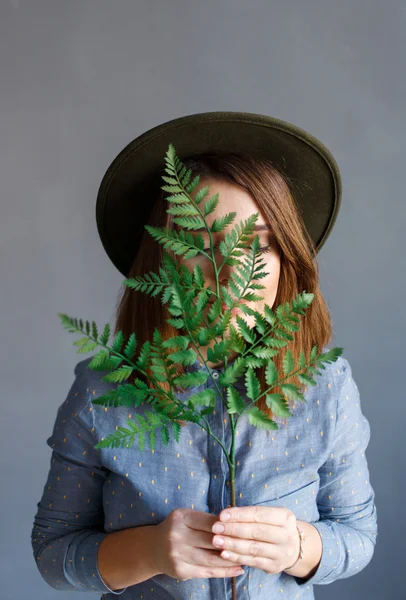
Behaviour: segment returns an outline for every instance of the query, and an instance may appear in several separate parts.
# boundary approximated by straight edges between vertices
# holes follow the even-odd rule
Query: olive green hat
[[[209,152],[223,152],[244,153],[256,159],[267,159],[285,175],[309,234],[318,252],[329,236],[337,217],[340,206],[342,185],[339,167],[329,150],[317,139],[305,131],[290,123],[266,115],[238,112],[207,112],[189,115],[165,122],[139,135],[122,150],[107,169],[99,188],[96,205],[96,218],[98,231],[104,248],[116,268],[126,277],[138,250],[145,225],[159,190],[165,183],[162,179],[165,167],[165,157],[170,143],[174,145],[176,154],[181,160],[188,156]]]

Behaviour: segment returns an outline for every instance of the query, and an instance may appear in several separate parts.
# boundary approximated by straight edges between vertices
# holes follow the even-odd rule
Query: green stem
[[[208,426],[208,429],[207,429],[203,427],[217,442],[221,447],[227,460],[230,470],[232,466],[229,455],[226,448],[225,447],[221,441],[212,431],[209,424],[204,417],[203,418],[206,422]]]
[[[231,457],[231,466],[229,467],[230,487],[230,493],[231,507],[235,507],[236,505],[235,475],[236,468],[235,461],[235,430],[237,423],[236,419],[235,425],[231,413],[230,415],[232,430]],[[232,600],[237,600],[237,578],[232,576]]]

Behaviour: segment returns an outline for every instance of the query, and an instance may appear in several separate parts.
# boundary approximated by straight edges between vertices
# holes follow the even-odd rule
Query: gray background
[[[404,542],[405,454],[404,450],[405,398],[400,376],[405,330],[404,178],[406,6],[402,0],[309,0],[295,1],[155,0],[122,1],[0,0],[1,294],[1,372],[2,394],[1,442],[1,526],[0,594],[1,600],[51,599],[61,595],[42,581],[34,561],[30,543],[32,522],[48,471],[51,451],[45,442],[52,430],[56,412],[73,381],[74,364],[88,355],[77,355],[72,342],[78,337],[62,329],[57,311],[103,324],[111,320],[122,276],[107,259],[98,236],[95,219],[95,200],[99,182],[112,159],[133,137],[166,120],[197,112],[230,110],[264,113],[295,123],[321,139],[337,158],[343,177],[343,203],[333,232],[319,255],[321,285],[333,315],[334,345],[344,345],[372,432],[367,455],[378,514],[378,542],[372,561],[360,574],[327,586],[314,586],[317,598],[379,599],[404,597]],[[64,598],[80,598],[82,594],[65,592]]]

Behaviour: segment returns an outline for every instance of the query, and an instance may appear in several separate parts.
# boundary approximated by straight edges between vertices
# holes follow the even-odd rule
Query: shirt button
[[[218,379],[219,375],[218,372],[214,371],[213,373],[213,377],[214,379]]]

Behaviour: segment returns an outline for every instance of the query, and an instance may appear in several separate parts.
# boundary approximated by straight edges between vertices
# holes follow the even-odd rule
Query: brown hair
[[[272,309],[292,300],[300,292],[314,293],[314,298],[304,316],[300,316],[299,331],[290,333],[293,337],[273,360],[281,376],[284,355],[289,348],[297,362],[302,349],[308,361],[312,347],[316,345],[319,353],[330,342],[332,334],[332,323],[327,304],[323,297],[319,286],[318,267],[314,245],[307,231],[289,186],[289,182],[269,160],[255,160],[243,154],[227,153],[207,153],[181,160],[184,166],[192,169],[192,178],[197,175],[238,185],[251,194],[268,225],[272,228],[280,258],[280,273],[277,293]],[[179,335],[180,331],[165,322],[172,316],[161,302],[160,296],[150,296],[123,285],[121,297],[117,301],[114,334],[121,330],[126,340],[134,331],[137,339],[137,353],[147,339],[152,343],[152,335],[155,328],[159,329],[163,340]],[[162,246],[144,229],[139,250],[134,258],[128,278],[141,276],[151,272],[159,273],[162,259]],[[169,194],[160,189],[147,223],[156,227],[165,227],[167,231],[174,227],[172,216],[166,212],[170,205],[166,198]],[[263,392],[269,387],[265,380],[265,366],[256,370]],[[258,407],[271,418],[276,417],[267,406],[264,395],[257,403]],[[296,377],[291,377],[288,382],[297,384],[302,392],[306,389]],[[146,380],[134,371],[127,381],[133,383],[135,378]],[[184,374],[184,366],[176,364],[177,374]],[[280,386],[275,386],[271,393],[282,393]],[[169,391],[167,383],[159,383],[162,389]],[[182,426],[189,423],[178,421]],[[257,290],[259,295],[266,290]],[[175,259],[175,254],[167,250]],[[291,406],[295,402],[288,399]],[[148,379],[148,386],[153,386]],[[159,185],[164,185],[163,179]]]

